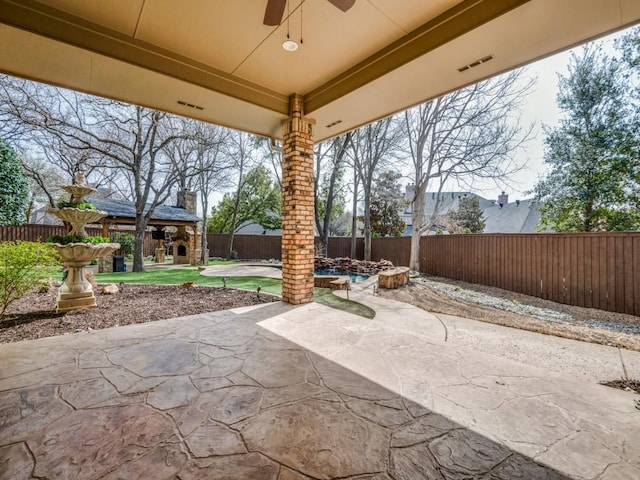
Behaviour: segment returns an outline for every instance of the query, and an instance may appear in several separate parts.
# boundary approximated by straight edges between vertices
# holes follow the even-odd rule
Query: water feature
[[[334,268],[328,268],[326,269],[318,269],[314,270],[314,275],[321,276],[344,276],[348,275],[351,283],[357,283],[364,282],[371,277],[368,275],[352,272],[344,272]]]
[[[92,286],[85,276],[84,269],[93,259],[104,257],[111,254],[121,246],[117,243],[95,243],[83,242],[82,238],[87,236],[85,224],[95,222],[106,216],[106,212],[90,209],[78,208],[83,202],[83,197],[95,191],[95,189],[84,185],[84,175],[80,172],[74,178],[74,184],[60,186],[71,195],[71,206],[60,208],[50,208],[49,212],[66,222],[72,227],[67,235],[77,236],[79,241],[65,244],[57,243],[52,243],[62,258],[66,273],[64,280],[58,291],[57,312],[62,312],[76,309],[96,307],[96,301]]]

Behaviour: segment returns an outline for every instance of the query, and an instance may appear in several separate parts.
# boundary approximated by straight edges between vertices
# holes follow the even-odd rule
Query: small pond
[[[318,269],[314,270],[314,275],[323,276],[343,276],[348,274],[350,279],[350,283],[358,283],[362,282],[366,280],[370,277],[369,275],[361,274],[350,272],[342,272],[338,270],[333,268],[327,269]]]

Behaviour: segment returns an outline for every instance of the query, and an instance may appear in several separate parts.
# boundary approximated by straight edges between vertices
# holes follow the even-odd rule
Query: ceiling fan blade
[[[284,12],[287,0],[268,0],[268,1],[263,22],[265,25],[274,26],[280,25]]]
[[[356,0],[329,0],[332,4],[344,12],[348,11],[354,4]]]

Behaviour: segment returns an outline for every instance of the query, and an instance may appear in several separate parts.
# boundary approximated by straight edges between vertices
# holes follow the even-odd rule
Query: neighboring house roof
[[[255,223],[247,223],[240,227],[236,232],[236,234],[241,235],[267,235],[278,236],[282,235],[282,229],[272,230],[265,229],[262,225]]]
[[[115,217],[121,219],[135,219],[135,206],[133,202],[122,200],[117,200],[93,197],[86,197],[87,201],[95,205],[98,210],[102,210],[107,212],[109,217]],[[151,218],[155,223],[159,223],[160,221],[175,222],[194,223],[200,221],[199,217],[187,211],[184,207],[176,206],[159,205],[155,208]]]
[[[491,207],[484,209],[483,214],[485,225],[484,233],[535,233],[540,222],[541,216],[536,203],[531,198],[517,202],[504,204],[502,208],[497,204]]]
[[[439,206],[436,216],[445,215],[450,211],[458,211],[460,198],[476,197],[482,210],[485,223],[484,233],[535,233],[541,218],[536,202],[532,199],[520,200],[510,203],[504,203],[502,207],[495,201],[487,199],[471,192],[427,192],[425,197],[425,217],[429,219],[433,214],[436,202],[439,198]],[[402,220],[407,224],[407,228],[403,234],[404,236],[411,235],[412,227],[411,211],[405,211],[401,216]]]
[[[457,211],[459,207],[460,198],[476,197],[478,199],[481,210],[492,206],[494,202],[486,199],[474,193],[468,192],[440,192],[439,194],[436,192],[427,192],[425,200],[425,214],[428,219],[433,213],[437,203],[439,202],[438,215],[445,215],[452,210]]]
[[[58,218],[48,212],[48,206],[44,206],[46,207],[41,207],[33,211],[29,220],[29,223],[33,224],[48,225],[61,225],[64,223]]]

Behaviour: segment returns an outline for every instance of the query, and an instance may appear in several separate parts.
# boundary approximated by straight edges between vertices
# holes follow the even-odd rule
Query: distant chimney
[[[405,188],[405,201],[410,202],[412,201],[415,195],[415,185],[413,184],[408,184]]]
[[[501,205],[507,205],[508,203],[508,195],[503,191],[502,190],[502,194],[498,196],[498,203]]]
[[[188,190],[182,190],[177,193],[177,206],[185,208],[189,212],[197,216],[197,206],[196,193]]]
[[[520,205],[520,200],[519,199],[515,201],[517,207],[518,206]]]

